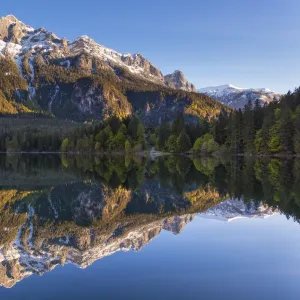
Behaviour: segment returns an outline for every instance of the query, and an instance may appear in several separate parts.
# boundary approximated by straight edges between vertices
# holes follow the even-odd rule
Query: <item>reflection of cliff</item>
[[[19,227],[24,223],[26,219],[26,215],[22,214],[15,213],[14,206],[21,200],[25,201],[29,198],[36,194],[34,191],[20,191],[13,189],[9,190],[1,190],[0,193],[0,243],[3,244],[14,239],[17,233]]]
[[[84,227],[73,229],[69,227],[69,234],[60,235],[58,231],[55,237],[49,238],[47,237],[41,238],[40,234],[35,232],[34,221],[35,217],[33,211],[28,214],[28,221],[20,227],[15,241],[0,247],[1,251],[0,258],[0,285],[7,287],[11,287],[20,280],[33,274],[42,274],[53,269],[58,265],[63,265],[67,263],[71,263],[83,268],[87,267],[97,260],[121,250],[126,251],[133,250],[138,251],[146,245],[164,229],[171,231],[175,234],[179,233],[187,223],[193,219],[193,215],[186,215],[179,217],[172,217],[148,223],[136,225],[132,223],[127,222],[115,224],[109,230],[105,227],[85,228]],[[36,234],[39,236],[37,239]]]
[[[190,186],[186,188],[187,192],[177,193],[171,185],[162,186],[159,181],[147,178],[137,191],[120,186],[113,188],[103,183],[94,183],[90,181],[65,184],[38,191],[1,190],[0,195],[0,202],[1,206],[0,215],[1,224],[0,257],[0,285],[10,287],[24,278],[34,274],[42,274],[53,269],[58,265],[69,263],[85,268],[97,260],[121,250],[126,251],[132,250],[139,251],[163,230],[171,231],[175,234],[179,234],[187,224],[193,220],[195,214],[212,210],[219,205],[221,210],[223,197],[214,189],[208,185],[204,187]]]
[[[56,266],[71,263],[83,268],[104,257],[117,251],[140,250],[163,230],[167,230],[177,234],[181,232],[186,224],[193,219],[194,213],[199,212],[199,202],[207,202],[204,207],[214,202],[209,198],[217,196],[216,193],[197,198],[192,201],[184,194],[179,194],[170,186],[163,188],[157,180],[147,180],[135,191],[121,187],[112,188],[104,184],[95,184],[91,182],[80,182],[62,185],[36,192],[24,192],[13,190],[1,191],[1,204],[0,219],[2,223],[2,229],[0,247],[0,285],[11,287],[17,282],[32,274],[41,274],[52,269]]]
[[[215,206],[223,200],[229,197],[227,196],[221,196],[219,192],[215,189],[211,188],[209,184],[203,188],[195,189],[196,190],[189,191],[184,194],[186,198],[190,200],[194,208],[198,207],[197,208],[198,212],[202,212],[205,211],[211,207]]]

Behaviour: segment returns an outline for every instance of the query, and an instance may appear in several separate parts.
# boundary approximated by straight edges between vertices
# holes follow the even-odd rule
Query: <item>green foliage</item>
[[[192,145],[189,137],[186,133],[185,131],[182,131],[178,137],[177,140],[176,145],[177,143],[177,151],[182,153],[186,152],[190,150]]]
[[[167,151],[172,153],[176,153],[178,149],[177,142],[177,137],[175,135],[171,135],[167,141],[165,147]]]
[[[115,118],[109,119],[103,124],[95,126],[88,126],[85,128],[76,129],[68,138],[68,146],[63,148],[65,140],[60,148],[67,152],[87,153],[90,152],[107,152],[111,153],[118,152],[131,152],[133,151],[138,152],[144,150],[146,146],[145,133],[143,125],[138,120],[137,125],[137,131],[132,131],[133,127],[127,129],[126,123],[130,127],[130,124],[135,123],[138,118],[133,117],[133,120],[124,120],[123,122]],[[130,134],[133,133],[133,136]]]
[[[276,153],[280,152],[281,148],[280,138],[279,135],[280,126],[280,121],[276,121],[276,122],[271,128],[269,132],[269,139],[268,146],[271,153]]]
[[[69,148],[68,149],[69,145],[69,140],[70,139],[66,138],[64,139],[63,140],[61,146],[61,151],[63,152],[67,152]]]
[[[215,141],[219,144],[225,144],[227,140],[228,136],[228,116],[227,112],[222,109],[220,114],[216,120],[213,128],[214,136]]]
[[[294,126],[295,130],[294,137],[294,151],[296,154],[300,154],[300,105],[298,105],[295,111]]]
[[[131,144],[129,140],[127,139],[125,142],[125,152],[129,153],[131,150]]]
[[[7,100],[16,100],[16,92],[19,91],[27,91],[28,89],[26,81],[23,79],[19,73],[18,68],[14,61],[8,58],[0,57],[0,89]]]
[[[143,151],[146,147],[146,142],[145,135],[144,126],[141,124],[139,124],[137,132],[137,143],[142,146]]]
[[[122,131],[123,130],[119,130],[117,134],[114,138],[114,143],[113,141],[114,147],[114,148],[119,150],[123,150],[125,146],[126,136]]]
[[[152,146],[156,146],[158,141],[158,140],[155,133],[151,133],[153,134],[150,134],[149,141],[150,145]]]
[[[261,107],[258,100],[256,100],[254,106],[249,102],[243,111],[239,110],[231,113],[227,119],[221,113],[213,128],[214,136],[220,141],[222,141],[221,147],[227,147],[227,151],[233,153],[256,153],[268,155],[281,154],[287,155],[300,153],[300,109],[298,108],[300,104],[300,89],[296,89],[293,93],[289,92],[278,101],[271,102],[263,107]],[[221,134],[225,132],[226,140],[222,140]]]
[[[201,153],[199,152],[207,153],[211,153],[215,152],[219,150],[219,145],[214,139],[212,135],[207,133],[199,138],[198,138],[194,144],[193,149],[192,149],[194,153]]]
[[[255,150],[257,153],[261,153],[262,151],[263,135],[263,130],[261,129],[257,131],[255,137],[254,144]]]

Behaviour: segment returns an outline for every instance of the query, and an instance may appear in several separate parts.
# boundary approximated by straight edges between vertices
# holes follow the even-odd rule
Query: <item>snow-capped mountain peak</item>
[[[222,92],[229,89],[240,90],[246,90],[243,88],[239,88],[231,84],[226,84],[224,85],[216,86],[212,86],[199,89],[198,88],[198,92],[203,93],[211,93]]]
[[[20,21],[14,16],[15,15],[10,14],[6,16],[1,18],[1,19],[5,19],[9,21],[11,23],[15,23]]]
[[[224,84],[226,85],[215,86],[203,88],[199,89],[197,92],[205,94],[233,108],[243,108],[247,104],[249,100],[253,102],[257,99],[260,100],[261,104],[268,103],[274,100],[278,100],[281,95],[278,93],[271,90],[267,88],[243,88],[237,87],[231,84]]]
[[[196,91],[194,86],[189,83],[185,78],[182,72],[175,71],[167,81],[160,70],[152,63],[139,53],[133,54],[123,54],[99,44],[87,35],[80,36],[73,41],[68,41],[60,38],[53,33],[43,28],[35,29],[25,24],[12,15],[0,18],[0,55],[8,55],[14,57],[20,68],[20,63],[25,55],[32,57],[31,61],[34,61],[35,55],[41,53],[51,58],[55,57],[61,60],[61,66],[69,66],[70,58],[83,54],[87,54],[91,57],[102,61],[115,72],[116,68],[122,68],[127,70],[131,73],[144,79],[152,81],[159,84],[190,91]],[[66,63],[62,62],[66,59]]]

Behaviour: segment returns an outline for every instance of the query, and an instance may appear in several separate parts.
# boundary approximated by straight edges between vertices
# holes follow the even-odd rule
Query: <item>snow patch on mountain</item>
[[[196,91],[195,87],[186,80],[182,72],[176,71],[172,74],[166,76],[167,80],[156,66],[139,53],[135,54],[121,54],[114,50],[101,45],[96,42],[91,38],[86,35],[81,36],[73,41],[69,41],[60,38],[53,33],[43,28],[35,29],[25,24],[12,15],[0,18],[0,55],[9,55],[15,59],[22,74],[21,62],[24,55],[29,53],[32,59],[38,54],[48,54],[52,57],[61,59],[60,65],[70,69],[70,58],[83,54],[87,54],[104,62],[115,72],[115,67],[123,68],[135,75],[159,84],[189,91]]]
[[[249,100],[254,103],[257,98],[263,106],[264,103],[268,103],[274,100],[278,100],[280,98],[281,94],[271,90],[267,88],[241,88],[230,84],[215,86],[198,89],[198,92],[205,94],[224,104],[236,109],[243,108],[247,104]]]

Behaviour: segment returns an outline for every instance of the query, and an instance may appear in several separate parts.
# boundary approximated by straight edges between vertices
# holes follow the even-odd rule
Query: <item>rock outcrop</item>
[[[176,70],[171,74],[164,76],[165,82],[166,85],[172,88],[176,89],[180,89],[192,92],[196,92],[197,91],[194,85],[188,82],[184,75],[181,71]]]
[[[164,77],[162,73],[155,65],[140,54],[122,54],[99,44],[86,35],[69,42],[66,38],[60,38],[53,33],[43,28],[35,29],[24,24],[12,15],[0,19],[0,59],[7,60],[14,60],[17,66],[18,75],[26,82],[27,86],[23,91],[11,99],[2,100],[21,103],[26,108],[48,111],[57,117],[74,121],[88,121],[98,119],[102,120],[108,117],[113,116],[124,118],[134,113],[138,113],[146,125],[156,126],[166,121],[172,121],[180,114],[186,114],[190,122],[198,122],[198,117],[210,119],[217,115],[222,106],[206,96],[188,93],[195,91],[195,87],[186,80],[182,72],[178,71]],[[17,109],[9,111],[16,113]]]

